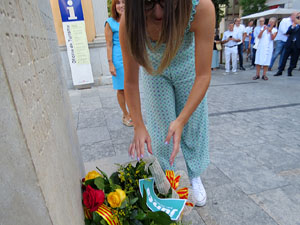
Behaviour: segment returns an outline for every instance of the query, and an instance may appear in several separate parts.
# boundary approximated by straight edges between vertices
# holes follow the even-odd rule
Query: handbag
[[[255,49],[259,48],[258,47],[259,41],[260,39],[259,38],[255,38],[255,43],[253,47]]]
[[[222,47],[221,43],[217,43],[216,45],[216,49],[219,51],[223,50],[222,49]]]

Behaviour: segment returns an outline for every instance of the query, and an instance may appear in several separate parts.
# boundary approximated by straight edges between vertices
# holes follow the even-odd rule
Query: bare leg
[[[259,78],[260,74],[261,66],[260,65],[256,65],[256,74]]]
[[[117,97],[119,105],[123,113],[123,116],[127,118],[128,118],[129,114],[126,107],[125,95],[124,90],[117,90]]]
[[[124,90],[118,90],[117,93],[117,98],[121,109],[123,113],[123,116],[122,121],[125,126],[133,127],[133,123],[131,119],[130,115],[127,110],[126,106],[125,95]]]
[[[268,69],[268,66],[264,66],[263,69],[263,76],[267,76],[266,75]]]
[[[262,79],[267,80],[268,80],[268,77],[266,75],[268,68],[268,66],[263,66],[263,74]]]
[[[260,78],[260,72],[261,66],[260,65],[256,65],[256,76],[253,77],[253,80],[256,80]]]

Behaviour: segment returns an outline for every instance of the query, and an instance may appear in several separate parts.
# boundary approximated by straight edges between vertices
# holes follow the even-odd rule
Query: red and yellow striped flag
[[[98,208],[98,210],[96,212],[110,225],[121,225],[119,221],[118,216],[113,214],[113,212],[111,208],[103,204]]]

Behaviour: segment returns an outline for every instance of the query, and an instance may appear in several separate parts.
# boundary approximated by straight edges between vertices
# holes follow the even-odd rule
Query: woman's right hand
[[[131,144],[130,145],[128,153],[133,158],[135,157],[135,153],[136,153],[137,159],[138,161],[144,157],[144,152],[145,144],[147,144],[147,148],[149,153],[152,154],[151,138],[145,126],[143,125],[144,126],[135,127],[134,130],[134,138]]]
[[[112,76],[116,76],[116,70],[114,65],[111,61],[109,64],[109,69]]]

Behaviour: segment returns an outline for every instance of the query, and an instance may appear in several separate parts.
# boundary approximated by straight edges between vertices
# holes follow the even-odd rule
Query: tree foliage
[[[266,1],[267,0],[240,0],[239,2],[242,7],[243,11],[243,16],[244,16],[255,13],[263,11],[268,9],[269,8],[265,5]]]
[[[219,8],[222,6],[228,6],[229,4],[229,0],[212,0],[213,3],[215,8],[216,16],[216,28],[218,27],[222,17],[224,17],[224,12]]]
[[[107,0],[108,16],[111,17],[111,8],[112,0]]]

